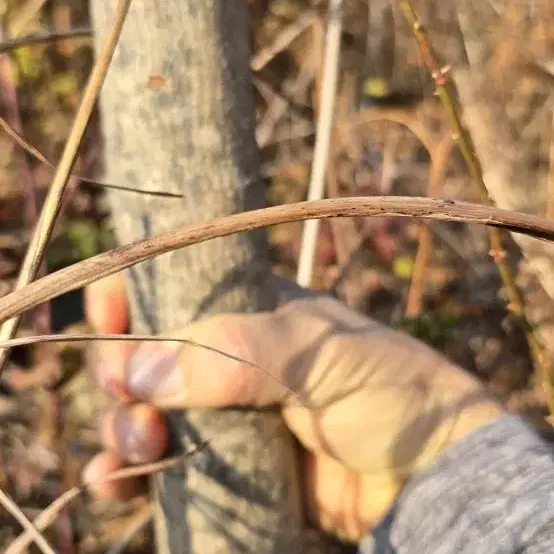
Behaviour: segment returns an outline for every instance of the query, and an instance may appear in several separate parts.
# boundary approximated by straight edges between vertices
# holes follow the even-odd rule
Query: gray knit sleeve
[[[360,554],[523,554],[554,553],[554,464],[553,449],[522,420],[515,416],[506,416],[481,428],[444,452],[431,467],[408,483],[390,513],[366,538],[360,545]]]

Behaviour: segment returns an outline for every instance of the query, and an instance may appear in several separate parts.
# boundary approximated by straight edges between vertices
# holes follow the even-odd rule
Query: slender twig
[[[128,187],[121,185],[115,185],[73,173],[70,175],[83,182],[93,186],[124,191],[152,196],[182,198],[182,194],[145,189],[139,189]],[[56,169],[54,165],[36,148],[27,141],[11,126],[0,116],[0,128],[4,130],[11,138],[29,154],[52,170]]]
[[[206,441],[198,446],[192,451],[182,456],[175,457],[156,462],[129,467],[114,471],[95,480],[88,481],[67,491],[53,502],[36,517],[32,523],[37,530],[42,531],[46,529],[56,518],[60,511],[83,492],[98,484],[151,474],[178,466],[186,459],[202,451],[210,441]],[[4,554],[19,554],[27,548],[33,538],[29,532],[25,531],[10,544]]]
[[[11,339],[0,343],[1,347],[6,348],[43,343],[51,343],[55,342],[60,343],[90,341],[100,342],[105,341],[114,341],[121,342],[125,341],[134,342],[174,342],[191,346],[197,348],[203,349],[249,366],[265,373],[275,381],[286,389],[291,395],[298,396],[298,394],[293,390],[283,381],[274,375],[267,369],[265,369],[246,359],[230,354],[219,349],[187,338],[168,335],[158,335],[136,334],[131,335],[121,334],[92,334],[85,333],[69,335],[59,334],[40,335]]]
[[[185,338],[168,335],[130,334],[107,334],[87,333],[61,334],[56,334],[34,335],[15,338],[0,342],[0,347],[5,348],[11,348],[36,344],[56,342],[61,343],[66,343],[89,341],[130,341],[134,342],[141,341],[166,342],[178,342],[200,347],[219,352],[207,346]]]
[[[325,178],[337,88],[342,27],[342,0],[330,0],[325,44],[324,71],[321,98],[321,110],[318,120],[314,153],[308,196],[308,200],[318,200],[324,197]],[[301,286],[309,287],[311,283],[319,225],[319,220],[307,220],[304,225],[298,266],[297,281]]]
[[[460,111],[449,75],[449,68],[441,65],[424,28],[410,0],[396,0],[410,25],[424,62],[434,81],[437,93],[445,110],[454,138],[467,166],[470,176],[484,203],[492,205],[484,180],[483,170],[470,134],[462,122]],[[526,335],[532,357],[546,394],[546,400],[550,414],[554,417],[554,388],[545,349],[534,328],[526,316],[524,298],[516,283],[502,243],[501,229],[489,227],[488,232],[491,249],[490,254],[497,266],[508,298],[508,308],[520,323]]]
[[[91,341],[116,341],[120,342],[124,341],[137,342],[174,342],[191,346],[209,351],[213,353],[249,366],[264,373],[284,388],[287,392],[296,397],[302,404],[303,400],[299,394],[295,391],[281,379],[273,375],[271,371],[243,358],[223,351],[219,349],[190,339],[168,335],[147,335],[135,334],[131,335],[117,334],[79,334],[71,335],[56,334],[52,335],[43,335],[26,337],[14,339],[0,343],[2,347],[12,347],[33,344],[59,342],[57,343]]]
[[[20,37],[3,40],[0,44],[0,53],[8,52],[21,47],[29,46],[35,44],[40,44],[47,43],[70,38],[92,36],[92,29],[89,27],[78,27],[73,29],[56,31],[57,30],[39,32]]]
[[[0,488],[0,503],[21,525],[29,536],[29,542],[34,541],[44,554],[56,554],[53,549],[35,526],[25,515],[13,500]]]
[[[245,212],[218,218],[199,224],[187,226],[116,248],[55,272],[5,296],[0,299],[0,323],[41,303],[66,292],[78,289],[97,280],[172,250],[249,230],[278,224],[317,218],[344,217],[416,217],[433,220],[470,222],[499,227],[554,242],[554,222],[533,215],[447,199],[403,197],[358,197],[309,201]]]
[[[44,256],[45,249],[53,230],[60,208],[64,192],[74,163],[77,155],[77,151],[106,75],[122,29],[131,0],[120,0],[115,11],[114,19],[85,89],[81,103],[55,175],[47,196],[37,225],[24,259],[16,285],[16,290],[30,282],[36,277]],[[17,316],[11,320],[6,322],[0,330],[0,340],[14,337],[21,317]],[[0,352],[0,373],[5,363],[9,350],[4,348]]]

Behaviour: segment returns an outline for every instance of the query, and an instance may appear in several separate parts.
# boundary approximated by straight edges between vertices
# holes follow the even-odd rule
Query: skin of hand
[[[172,342],[96,342],[92,348],[91,366],[98,383],[117,399],[118,405],[103,416],[102,433],[105,450],[90,462],[83,478],[96,479],[127,464],[151,461],[162,456],[168,439],[162,410],[172,408],[215,408],[233,405],[262,406],[281,404],[284,419],[304,449],[302,454],[307,516],[319,527],[344,539],[357,540],[384,516],[410,476],[425,469],[443,450],[482,425],[501,416],[505,412],[476,379],[422,343],[358,313],[333,298],[306,292],[290,297],[271,313],[221,315],[200,321],[175,335],[212,348]],[[88,320],[98,333],[125,333],[128,319],[123,276],[111,276],[90,286],[84,295]],[[96,494],[106,497],[128,498],[138,491],[138,481],[111,481],[95,487]]]

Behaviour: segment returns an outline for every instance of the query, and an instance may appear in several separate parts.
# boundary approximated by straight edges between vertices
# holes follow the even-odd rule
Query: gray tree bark
[[[459,13],[471,66],[453,72],[463,110],[464,121],[473,139],[477,154],[483,167],[485,184],[491,199],[497,207],[552,217],[552,189],[549,185],[552,158],[552,140],[554,95],[552,91],[553,79],[548,70],[543,50],[546,41],[540,31],[549,28],[554,20],[554,2],[550,0],[533,7],[531,2],[513,6],[503,2],[461,3]],[[525,296],[527,317],[536,328],[547,350],[552,365],[554,361],[554,245],[512,232],[512,237],[521,250],[524,258],[518,269],[519,284]]]
[[[106,179],[117,184],[182,193],[183,199],[149,197],[111,190],[109,197],[119,243],[123,244],[182,225],[260,207],[264,202],[255,137],[246,0],[168,0],[158,2],[136,0],[132,6],[101,97]],[[169,414],[172,438],[171,454],[182,452],[207,439],[211,441],[206,451],[187,460],[180,468],[164,472],[153,479],[156,499],[156,534],[159,551],[204,554],[298,552],[300,521],[293,443],[277,411],[260,412],[232,409],[219,412],[194,410]],[[269,268],[265,235],[257,231],[214,241],[174,252],[130,270],[133,331],[165,333],[181,328],[194,319],[225,311],[253,311],[274,308],[275,298],[268,279]],[[98,45],[102,40],[114,7],[113,0],[96,0],[90,3]]]

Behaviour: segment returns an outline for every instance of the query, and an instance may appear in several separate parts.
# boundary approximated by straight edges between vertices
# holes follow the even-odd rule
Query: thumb
[[[284,358],[280,356],[271,354],[282,341],[280,325],[275,325],[275,316],[271,313],[253,314],[224,314],[194,323],[175,337],[185,339],[187,343],[169,342],[143,342],[128,360],[124,373],[125,387],[130,395],[164,409],[175,408],[214,408],[238,405],[259,407],[281,402],[290,391],[282,381]]]

